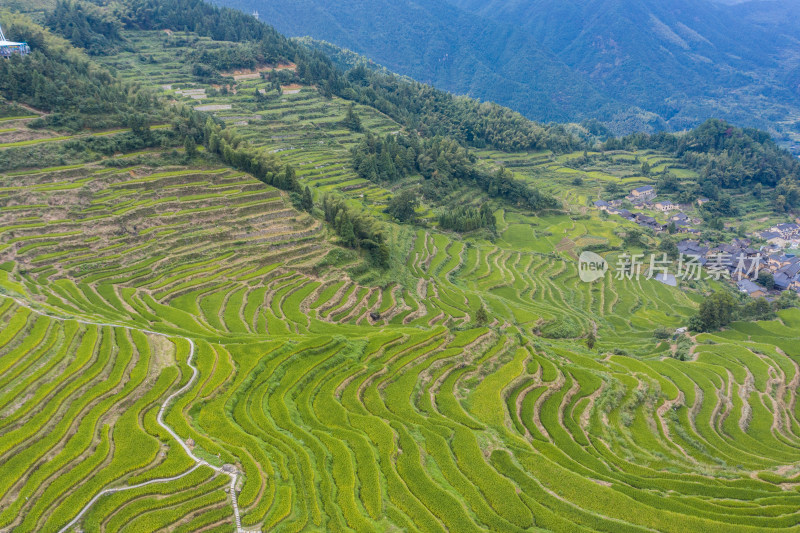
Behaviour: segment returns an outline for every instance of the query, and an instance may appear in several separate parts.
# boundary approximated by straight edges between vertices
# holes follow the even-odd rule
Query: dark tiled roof
[[[749,294],[752,294],[759,291],[764,291],[764,289],[750,280],[745,279],[738,282],[737,286],[740,290]]]
[[[775,287],[779,289],[784,290],[788,289],[792,282],[790,278],[783,273],[777,273],[774,277]]]
[[[800,274],[800,262],[796,262],[783,267],[777,272],[785,274],[788,278],[793,278]]]

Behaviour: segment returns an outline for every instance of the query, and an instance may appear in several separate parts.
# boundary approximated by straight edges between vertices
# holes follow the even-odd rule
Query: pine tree
[[[301,207],[305,210],[309,212],[313,209],[313,198],[309,187],[307,185],[303,191],[301,203]]]
[[[593,350],[596,343],[596,337],[594,331],[590,331],[587,337],[586,343],[589,350]]]
[[[191,159],[197,155],[197,148],[196,144],[194,140],[191,136],[187,136],[184,142],[184,146],[185,152],[186,157]]]
[[[376,264],[378,266],[381,268],[388,268],[390,264],[390,248],[385,242],[381,242],[374,250],[373,256]]]
[[[145,115],[140,113],[136,113],[128,116],[128,126],[131,130],[133,134],[142,139],[148,139],[151,134],[150,125]]]
[[[291,165],[286,165],[283,181],[283,190],[293,191],[300,192],[300,186],[296,179],[296,173],[294,169]]]
[[[354,104],[351,104],[348,108],[346,117],[344,121],[344,126],[352,131],[357,132],[361,132],[363,128],[360,118],[355,111]]]
[[[403,190],[400,194],[396,195],[390,199],[389,204],[387,208],[387,212],[400,221],[404,222],[413,220],[416,216],[415,209],[419,204],[419,200],[414,192],[409,190]]]
[[[348,216],[344,216],[342,220],[339,233],[341,238],[344,245],[352,248],[356,247],[357,242],[354,230],[354,227],[352,222]]]
[[[476,322],[480,325],[484,325],[488,324],[489,320],[488,312],[482,303],[476,313]]]
[[[377,163],[378,167],[378,172],[381,179],[391,181],[395,181],[397,178],[397,172],[388,150],[384,150],[380,156]]]
[[[487,203],[483,203],[481,207],[480,212],[481,217],[485,223],[486,227],[490,228],[492,231],[496,230],[496,218]]]

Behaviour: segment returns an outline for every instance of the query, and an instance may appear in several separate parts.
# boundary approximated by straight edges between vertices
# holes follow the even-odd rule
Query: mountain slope
[[[333,3],[314,0],[263,2],[259,0],[225,0],[222,4],[250,12],[258,9],[261,18],[285,33],[295,36],[310,35],[315,38],[329,41],[370,57],[391,70],[454,92],[508,105],[534,119],[548,121],[573,119],[576,113],[587,113],[608,102],[586,80],[521,32],[507,26],[468,13],[441,0],[412,1],[404,0],[393,2],[382,0],[367,3],[351,0]]]
[[[755,25],[770,31],[777,31],[781,34],[795,38],[800,37],[800,4],[792,0],[750,0],[733,6],[730,10],[735,16],[743,18]]]
[[[391,69],[448,90],[507,105],[533,119],[578,121],[595,117],[607,123],[616,133],[660,129],[683,130],[713,116],[772,131],[786,144],[799,129],[792,117],[800,115],[800,99],[792,84],[796,78],[792,34],[796,27],[791,18],[780,17],[771,3],[750,2],[733,6],[718,5],[708,0],[679,0],[667,3],[650,0],[531,1],[417,0],[330,3],[319,0],[217,0],[222,4],[250,12],[257,9],[263,18],[290,35],[310,35],[359,52]],[[776,37],[774,23],[779,17],[783,28]]]
[[[695,101],[705,97],[721,97],[727,89],[743,88],[764,82],[766,71],[780,67],[776,55],[785,43],[733,14],[731,10],[702,1],[678,0],[666,3],[655,0],[592,0],[588,2],[537,0],[523,3],[498,0],[487,3],[477,3],[472,0],[451,0],[483,16],[523,29],[573,69],[588,76],[605,92],[615,91],[625,101],[651,109],[670,120],[670,112],[680,113],[681,95]],[[670,99],[665,107],[658,108],[658,102],[666,97]],[[784,100],[791,99],[789,93],[775,95]],[[740,39],[742,35],[749,35],[747,40]]]

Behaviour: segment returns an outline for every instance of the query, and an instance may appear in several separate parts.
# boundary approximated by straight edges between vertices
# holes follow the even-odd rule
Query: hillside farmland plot
[[[510,208],[499,210],[496,242],[444,233],[434,227],[391,226],[394,278],[381,284],[359,270],[357,255],[343,251],[319,219],[295,209],[288,195],[240,172],[211,164],[152,166],[139,155],[18,171],[0,177],[0,531],[484,531],[703,531],[727,533],[799,527],[800,429],[797,404],[800,312],[790,309],[771,322],[737,324],[726,332],[691,337],[688,361],[672,357],[675,345],[653,339],[655,328],[682,326],[701,300],[699,289],[641,280],[580,282],[573,254],[577,248],[595,244],[620,245],[614,223],[577,211],[537,216]],[[164,52],[161,32],[131,36],[154,59],[126,72],[161,87],[178,102],[219,106],[216,116],[251,142],[297,168],[300,182],[380,217],[388,197],[413,183],[378,184],[359,179],[349,165],[348,150],[360,137],[340,125],[347,105],[308,86],[258,107],[244,96],[261,87],[261,77],[240,78],[235,93],[196,99],[181,91],[202,89],[174,54]],[[488,167],[507,162],[519,178],[546,184],[564,200],[579,204],[614,175],[612,168],[585,175],[584,187],[565,187],[575,173],[549,154],[508,154],[480,152]],[[386,135],[400,126],[374,110],[358,108],[368,128]],[[121,66],[138,58],[123,51],[104,60]],[[588,351],[584,337],[596,331],[598,346]],[[490,320],[479,324],[477,310],[483,306]]]
[[[78,521],[84,530],[232,529],[233,514],[226,476],[196,462],[155,419],[161,404],[191,378],[186,337],[194,340],[198,377],[169,407],[164,420],[197,457],[217,468],[227,463],[242,474],[235,492],[243,528],[376,530],[396,526],[415,530],[630,529],[747,531],[795,524],[798,427],[794,406],[797,384],[796,311],[785,312],[778,322],[738,327],[725,334],[699,336],[691,361],[679,362],[649,340],[652,329],[694,308],[694,295],[649,282],[619,282],[610,278],[595,286],[582,285],[570,258],[501,244],[459,242],[432,231],[417,231],[405,261],[419,283],[409,288],[362,286],[331,271],[321,276],[311,267],[329,250],[321,225],[287,206],[281,193],[234,171],[214,168],[106,169],[90,166],[24,174],[3,181],[2,255],[2,398],[2,525],[21,531],[57,531],[101,490],[178,476],[176,480],[102,496]],[[633,356],[588,353],[578,339],[597,326],[601,346],[624,348]],[[477,327],[473,314],[481,300],[491,310],[492,327]]]

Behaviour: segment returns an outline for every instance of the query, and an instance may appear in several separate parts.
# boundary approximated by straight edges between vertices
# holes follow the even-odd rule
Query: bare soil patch
[[[55,132],[47,130],[31,129],[26,126],[32,119],[19,119],[0,123],[0,143],[9,143],[33,140],[49,138],[59,136],[59,134]],[[7,129],[15,131],[1,132]]]
[[[282,63],[284,64],[270,65],[265,65],[259,66],[254,69],[238,69],[230,71],[222,72],[222,75],[231,77],[235,80],[255,79],[260,77],[262,72],[268,72],[274,70],[284,70],[295,71],[297,66],[293,63]]]
[[[296,94],[300,92],[302,90],[303,86],[299,84],[287,84],[289,85],[285,85],[281,86],[282,93],[285,94]]]
[[[228,110],[232,109],[232,104],[219,104],[217,105],[205,105],[197,106],[193,109],[200,111],[215,111]]]

